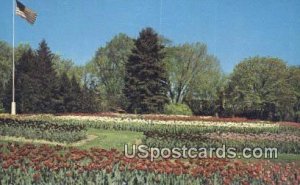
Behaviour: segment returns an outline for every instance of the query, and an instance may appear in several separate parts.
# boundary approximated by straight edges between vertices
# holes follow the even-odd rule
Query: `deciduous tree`
[[[124,87],[125,65],[132,50],[134,46],[134,42],[131,38],[124,34],[121,33],[116,36],[109,42],[103,47],[99,48],[91,63],[89,65],[92,73],[97,81],[96,81],[99,88],[100,96],[102,97],[101,102],[102,109],[107,111],[108,110],[117,108],[122,106],[124,102],[124,98],[122,90]]]
[[[222,74],[218,60],[214,56],[207,54],[207,45],[200,43],[196,43],[194,44],[185,44],[171,47],[167,48],[167,56],[165,60],[167,64],[168,74],[170,84],[169,85],[169,97],[173,103],[186,103],[193,109],[194,113],[199,114],[212,114],[215,109],[215,101],[218,99],[217,90],[220,85],[222,78]]]
[[[291,85],[288,81],[288,69],[285,63],[281,59],[268,57],[255,57],[246,59],[236,66],[230,80],[227,90],[227,99],[226,108],[237,114],[249,117],[256,118],[282,120],[289,116],[292,110],[293,104],[296,98]]]

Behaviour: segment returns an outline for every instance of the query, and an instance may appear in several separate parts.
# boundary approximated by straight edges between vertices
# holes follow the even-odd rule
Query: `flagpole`
[[[15,93],[15,0],[11,0],[13,1],[12,5],[13,4],[12,10],[13,16],[13,21],[12,19],[13,23],[13,51],[12,56],[13,54],[12,58],[13,60],[12,69],[12,96],[11,111],[11,115],[16,115],[16,110]]]

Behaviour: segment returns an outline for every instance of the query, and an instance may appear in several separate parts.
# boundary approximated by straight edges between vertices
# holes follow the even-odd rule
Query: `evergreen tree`
[[[43,40],[40,44],[38,49],[37,52],[37,65],[38,69],[35,74],[35,78],[36,78],[38,82],[37,85],[38,89],[36,93],[39,95],[38,99],[36,112],[50,113],[55,112],[55,110],[59,105],[59,99],[60,101],[59,92],[59,81],[57,77],[56,73],[53,67],[53,55],[50,50],[45,40]]]
[[[37,100],[35,91],[36,91],[35,87],[36,83],[34,78],[33,77],[33,76],[36,71],[35,67],[36,65],[35,57],[34,53],[30,48],[29,50],[25,51],[18,61],[17,62],[15,76],[15,100],[17,103],[17,112],[20,113],[30,113],[34,112],[34,108]],[[11,107],[12,95],[12,80],[11,78],[7,86],[6,91],[5,100],[4,98],[5,109],[9,112]]]
[[[127,112],[146,113],[155,113],[162,112],[164,105],[168,102],[167,95],[167,76],[165,64],[163,62],[164,54],[163,50],[164,46],[160,43],[159,38],[157,34],[152,28],[146,28],[141,31],[138,38],[135,42],[135,47],[132,52],[125,67],[126,68],[125,81],[124,93],[129,103],[127,107]]]
[[[10,112],[11,110],[12,94],[12,78],[10,78],[6,86],[5,87],[2,99],[3,109],[4,107],[5,112]],[[17,111],[18,113],[18,110]]]
[[[70,95],[69,93],[70,100],[66,107],[67,107],[68,112],[80,112],[81,108],[80,104],[81,94],[81,88],[79,84],[76,79],[75,75],[73,75],[70,84]]]
[[[0,83],[0,113],[4,112],[5,108],[4,110],[3,101],[5,93],[5,87],[3,82],[1,80]]]
[[[36,83],[34,78],[33,77],[34,73],[36,72],[35,68],[36,64],[36,59],[34,54],[32,50],[31,49],[26,52],[23,55],[19,61],[17,66],[16,67],[16,102],[18,102],[18,104],[17,109],[22,113],[33,113],[34,111],[34,107],[36,103],[36,96],[35,89],[36,91],[35,85]]]
[[[63,112],[68,112],[67,107],[71,100],[70,96],[71,92],[71,83],[66,73],[67,72],[63,72],[60,79],[60,86],[59,90],[60,94],[60,99],[59,103],[58,103],[56,108],[56,112],[65,113]]]
[[[94,81],[92,81],[89,83],[85,82],[82,91],[82,95],[80,100],[81,108],[81,112],[89,112],[89,113],[93,112],[97,112],[98,110],[99,100],[98,102],[97,95],[98,97],[97,93],[96,88],[97,90],[97,86],[96,86]]]
[[[89,112],[89,90],[86,83],[83,86],[82,91],[82,95],[80,100],[81,112]]]

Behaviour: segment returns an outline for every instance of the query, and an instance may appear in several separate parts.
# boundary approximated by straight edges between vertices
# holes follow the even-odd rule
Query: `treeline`
[[[16,78],[16,94],[18,113],[50,112],[95,112],[114,111],[136,113],[192,113],[196,115],[215,115],[227,117],[238,116],[258,119],[300,121],[300,66],[289,66],[282,60],[275,57],[250,57],[240,62],[228,76],[222,73],[218,59],[213,55],[209,54],[206,45],[200,42],[191,44],[173,45],[171,41],[159,35],[152,28],[145,28],[140,33],[138,38],[134,39],[124,34],[117,35],[103,47],[98,49],[90,62],[83,66],[76,66],[71,61],[63,59],[56,55],[52,54],[45,41],[41,42],[40,47],[35,51],[31,51],[30,46],[22,45],[16,48],[17,67]],[[5,42],[0,42],[1,87],[0,94],[3,100],[3,108],[9,112],[11,99],[11,83],[7,80],[11,78],[11,49]]]
[[[15,81],[15,100],[17,103],[17,113],[54,113],[77,112],[96,112],[97,110],[96,94],[95,87],[92,82],[84,81],[81,86],[80,83],[76,78],[75,73],[69,78],[67,74],[67,69],[60,74],[54,68],[55,55],[50,50],[45,40],[44,40],[39,44],[39,48],[35,51],[28,47],[22,51],[16,62]],[[4,109],[8,112],[10,111],[12,98],[12,80],[11,75],[6,75],[6,79],[11,79],[7,81],[4,79],[1,80],[5,90],[1,91]]]

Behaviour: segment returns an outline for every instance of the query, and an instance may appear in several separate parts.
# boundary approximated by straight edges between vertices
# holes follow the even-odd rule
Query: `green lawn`
[[[294,162],[298,165],[300,166],[300,154],[278,154],[278,158],[276,159],[269,159],[273,162]]]
[[[143,133],[140,132],[122,131],[106,130],[100,129],[88,129],[87,133],[88,137],[92,136],[92,139],[88,139],[85,141],[77,143],[75,146],[81,149],[88,149],[93,147],[97,147],[107,149],[115,148],[121,151],[125,150],[124,149],[124,145],[127,144],[137,144],[141,143],[141,138],[143,137]],[[54,142],[50,142],[44,143],[40,141],[42,140],[33,140],[29,141],[24,139],[25,138],[11,137],[14,139],[10,140],[10,139],[3,140],[2,141],[0,137],[0,144],[2,144],[10,142],[25,143],[42,144],[51,144],[55,145],[60,143]],[[71,145],[67,145],[65,146],[69,146]]]
[[[88,129],[88,130],[87,134],[90,135],[97,136],[96,138],[83,144],[84,145],[79,146],[79,148],[83,149],[87,149],[93,147],[98,147],[106,149],[115,148],[122,151],[124,150],[124,145],[127,144],[136,144],[141,143],[141,138],[143,137],[143,133],[140,132],[122,131],[106,130],[98,129]]]
[[[267,160],[269,160],[276,163],[287,163],[294,162],[298,165],[300,166],[300,154],[280,154],[279,152],[277,159],[265,159]],[[249,162],[253,161],[256,162],[254,161],[264,160],[264,159],[253,159],[255,158],[246,159],[241,157],[240,159],[244,161],[249,161]]]

